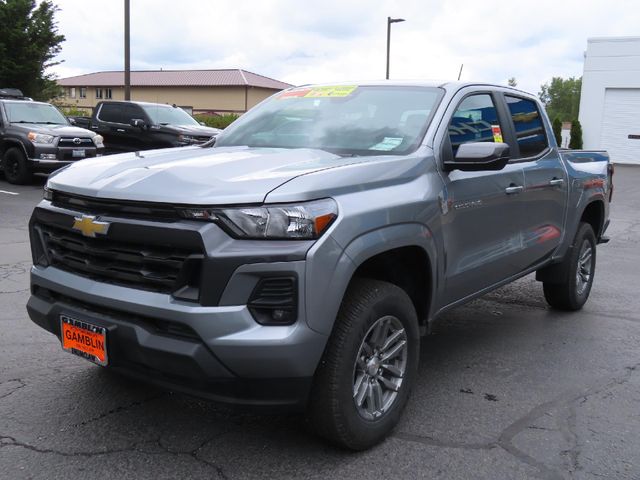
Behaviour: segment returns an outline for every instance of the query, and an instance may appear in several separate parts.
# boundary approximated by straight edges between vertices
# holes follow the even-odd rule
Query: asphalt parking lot
[[[589,302],[581,313],[566,314],[548,310],[540,287],[532,275],[440,318],[432,335],[423,339],[419,381],[402,421],[391,438],[370,451],[356,454],[336,450],[308,433],[300,416],[247,413],[140,385],[63,352],[57,339],[31,323],[26,313],[30,259],[27,229],[29,214],[41,197],[43,183],[18,188],[0,179],[0,479],[108,478],[165,479],[331,478],[554,479],[640,479],[640,188],[640,168],[617,166],[609,244],[599,247],[595,282]]]

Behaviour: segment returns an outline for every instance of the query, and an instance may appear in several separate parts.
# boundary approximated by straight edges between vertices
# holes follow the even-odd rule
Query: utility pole
[[[130,71],[130,0],[124,0],[124,64],[124,100],[131,100]]]
[[[458,81],[460,81],[461,76],[464,64],[461,64],[461,65],[458,76]]]
[[[392,19],[391,17],[388,17],[387,22],[387,37],[386,72],[386,79],[389,79],[390,52],[390,40],[391,24],[394,23],[404,22],[405,20],[400,18],[396,19]]]

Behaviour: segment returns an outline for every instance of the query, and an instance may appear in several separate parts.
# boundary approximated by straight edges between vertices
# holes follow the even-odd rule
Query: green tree
[[[542,85],[539,96],[545,107],[550,118],[560,117],[560,121],[570,121],[578,117],[581,91],[581,83],[582,79],[573,77],[566,79],[559,77],[553,77],[551,81]]]
[[[561,132],[562,130],[562,122],[561,122],[559,117],[555,117],[552,126],[553,133],[556,140],[558,146],[560,146],[562,142]]]
[[[507,82],[510,87],[516,87],[517,85],[517,81],[515,77],[510,77]]]
[[[54,17],[59,8],[49,0],[43,1],[37,5],[35,0],[0,0],[0,24],[2,32],[0,36],[0,87],[19,88],[25,95],[41,100],[47,100],[56,96],[60,90],[56,83],[52,74],[45,72],[49,67],[60,64],[53,60],[61,50],[61,43],[66,39],[59,32]]]
[[[571,125],[570,136],[569,148],[574,149],[582,149],[583,145],[582,130],[580,122],[578,120],[574,120]]]

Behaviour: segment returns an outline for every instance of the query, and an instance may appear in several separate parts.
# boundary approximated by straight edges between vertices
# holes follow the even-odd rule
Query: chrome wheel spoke
[[[396,343],[394,347],[384,353],[381,357],[381,361],[386,361],[394,357],[402,352],[406,344],[406,340],[403,340],[397,343]]]
[[[395,377],[400,378],[404,377],[403,376],[403,371],[395,366],[390,364],[383,364],[382,363],[381,368],[385,370]]]
[[[368,392],[369,386],[369,376],[363,373],[362,375],[356,389],[354,386],[354,399],[358,407],[361,407],[366,396]]]
[[[390,380],[382,376],[378,376],[378,381],[382,383],[386,388],[395,392],[399,391],[399,385],[396,384]]]
[[[372,388],[375,407],[376,412],[382,411],[383,407],[383,391],[380,384],[377,380],[372,383]]]
[[[386,339],[380,350],[382,351],[380,352],[385,352],[394,342],[404,335],[404,329],[401,329],[396,331]]]

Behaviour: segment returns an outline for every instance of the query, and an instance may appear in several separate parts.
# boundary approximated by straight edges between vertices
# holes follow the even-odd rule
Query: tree
[[[507,82],[510,87],[516,87],[517,85],[517,81],[515,77],[510,77]]]
[[[558,146],[561,146],[562,142],[561,132],[562,130],[562,122],[561,122],[559,117],[555,117],[552,126],[553,133],[556,140]]]
[[[580,122],[578,120],[574,120],[571,125],[570,136],[569,148],[574,149],[582,149],[583,147],[582,130]]]
[[[573,77],[566,79],[559,77],[553,77],[550,83],[542,84],[539,96],[545,107],[550,118],[560,117],[560,121],[571,121],[578,117],[581,91],[581,78],[577,78]]]
[[[56,96],[60,90],[52,74],[45,72],[48,68],[62,62],[52,61],[61,50],[61,43],[66,39],[59,32],[54,17],[58,9],[50,0],[43,1],[36,6],[36,0],[0,0],[0,23],[2,30],[0,37],[0,87],[19,88],[25,95],[41,100],[47,100]]]

